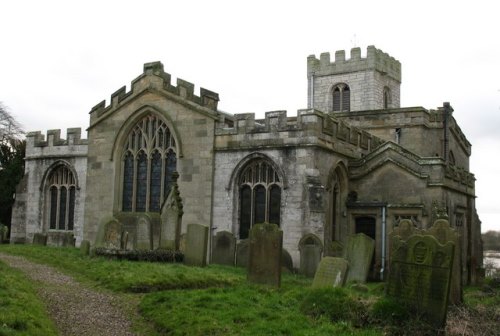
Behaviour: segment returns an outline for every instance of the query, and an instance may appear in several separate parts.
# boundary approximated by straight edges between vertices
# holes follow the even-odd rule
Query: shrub
[[[139,261],[160,262],[169,263],[182,262],[184,257],[183,253],[179,251],[170,250],[166,249],[146,250],[123,250],[103,248],[96,248],[94,252],[96,256],[101,256],[111,258],[115,258],[119,260]]]

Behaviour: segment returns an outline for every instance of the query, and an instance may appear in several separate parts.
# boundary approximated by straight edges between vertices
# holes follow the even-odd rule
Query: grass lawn
[[[55,327],[49,318],[43,304],[37,296],[34,288],[21,272],[12,269],[2,262],[0,262],[0,336],[21,335],[58,335]]]
[[[145,335],[152,335],[151,325],[157,335],[380,335],[397,334],[432,335],[436,331],[428,328],[419,321],[413,321],[405,308],[383,297],[383,284],[370,284],[361,291],[348,288],[316,290],[310,288],[311,280],[298,275],[283,274],[281,288],[254,285],[247,283],[245,269],[212,265],[204,268],[188,267],[178,264],[167,264],[108,260],[102,257],[96,258],[81,256],[78,249],[46,247],[26,245],[0,245],[0,252],[21,255],[33,261],[51,265],[83,282],[128,296],[138,303],[137,308],[143,321],[138,321],[135,327]],[[498,310],[500,290],[496,287],[491,294],[484,294],[480,288],[470,288],[465,291],[466,305],[449,310],[455,315],[448,318],[463,321],[468,318],[457,314],[468,313],[472,324],[477,316],[469,314],[481,309]],[[493,313],[483,324],[500,316]],[[500,326],[492,321],[491,331]],[[141,329],[140,324],[151,326]],[[24,301],[18,300],[21,306]],[[459,335],[462,330],[455,331]]]

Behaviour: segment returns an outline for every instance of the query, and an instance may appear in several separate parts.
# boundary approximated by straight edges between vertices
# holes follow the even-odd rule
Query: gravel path
[[[24,258],[0,253],[0,259],[11,267],[21,270],[32,280],[38,282],[38,294],[47,307],[48,312],[54,321],[61,335],[68,336],[77,335],[81,336],[85,335],[94,336],[102,335],[111,336],[118,335],[122,336],[135,335],[131,330],[131,323],[120,308],[120,301],[117,297],[91,289],[74,280],[73,278],[63,274],[49,266],[33,263]]]

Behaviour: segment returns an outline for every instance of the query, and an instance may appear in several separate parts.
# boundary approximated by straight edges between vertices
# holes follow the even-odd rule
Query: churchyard
[[[72,247],[54,247],[30,245],[0,245],[0,252],[22,256],[37,263],[50,265],[74,277],[79,281],[98,290],[109,291],[120,298],[130,313],[135,312],[139,317],[130,317],[138,335],[392,335],[435,335],[440,328],[428,322],[394,295],[388,296],[385,291],[386,283],[346,283],[340,286],[346,280],[344,259],[336,257],[324,258],[319,265],[314,279],[283,270],[278,284],[275,278],[265,278],[265,284],[251,276],[245,268],[213,264],[202,267],[187,266],[181,263],[159,263],[119,260],[102,257],[92,257],[85,255],[85,251]],[[7,267],[4,263],[0,262],[0,335],[39,335],[42,329],[44,335],[56,334],[55,327],[48,316],[43,304],[36,295],[37,283],[27,281],[24,275]],[[443,327],[448,335],[494,335],[499,329],[500,288],[492,282],[477,288],[464,288],[464,303],[448,309],[447,324]],[[400,260],[407,261],[409,256],[402,254]],[[335,281],[326,287],[320,284],[330,281]],[[420,246],[417,251],[426,252]]]

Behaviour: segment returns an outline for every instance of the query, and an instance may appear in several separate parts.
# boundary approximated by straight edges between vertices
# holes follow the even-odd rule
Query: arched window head
[[[172,179],[172,174],[176,169],[177,157],[176,159],[175,139],[164,121],[155,115],[150,114],[141,119],[132,129],[129,134],[123,150],[122,161],[122,175],[123,179],[122,190],[122,211],[129,212],[159,212],[161,207],[169,192]]]
[[[282,187],[281,180],[271,164],[261,158],[250,162],[241,172],[239,177],[240,221],[239,238],[244,239],[248,238],[250,228],[255,224],[267,222],[280,225],[281,209],[281,195]]]
[[[390,107],[391,101],[391,97],[390,90],[388,87],[384,87],[383,94],[383,108],[386,109]]]
[[[342,83],[336,85],[333,89],[332,94],[333,92],[332,103],[333,101],[332,110],[334,112],[346,112],[350,111],[350,89],[348,85]]]
[[[47,208],[49,228],[51,230],[59,230],[72,231],[74,226],[74,214],[76,195],[76,187],[75,178],[71,170],[66,165],[62,164],[54,169],[49,176],[47,182],[47,190],[48,204]]]

